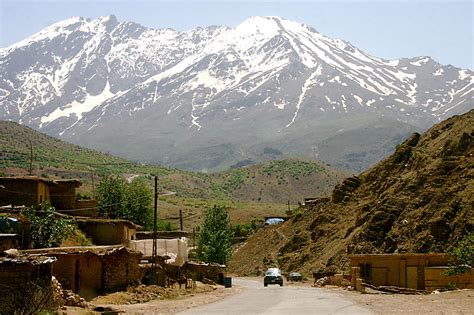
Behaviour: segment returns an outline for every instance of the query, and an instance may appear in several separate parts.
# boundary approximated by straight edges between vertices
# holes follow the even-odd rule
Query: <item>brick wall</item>
[[[9,286],[18,288],[22,287],[25,283],[29,282],[33,282],[47,285],[51,283],[52,269],[50,264],[45,264],[35,265],[27,263],[16,263],[13,262],[9,263],[0,263],[0,284],[3,286]]]

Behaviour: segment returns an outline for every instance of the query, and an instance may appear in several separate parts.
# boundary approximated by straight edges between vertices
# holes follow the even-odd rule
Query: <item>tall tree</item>
[[[124,179],[118,176],[108,176],[101,179],[97,189],[97,201],[100,215],[107,215],[112,218],[117,218],[129,220],[150,229],[151,224],[152,208],[152,202],[153,194],[151,190],[147,185],[145,179],[141,177],[135,178],[131,183],[127,183]]]
[[[107,215],[112,218],[123,218],[126,212],[125,203],[125,199],[126,181],[122,178],[118,176],[107,176],[102,178],[97,188],[97,204],[99,211],[100,215]]]
[[[212,262],[222,264],[226,264],[231,256],[231,250],[233,233],[230,227],[227,209],[221,206],[215,206],[206,212],[204,220],[200,228],[197,252],[199,259],[205,262]]]
[[[153,213],[152,204],[153,194],[151,190],[147,185],[143,177],[136,178],[130,183],[126,185],[125,194],[125,201],[124,205],[126,209],[126,215],[123,217],[147,228],[151,228],[152,226],[151,222]]]

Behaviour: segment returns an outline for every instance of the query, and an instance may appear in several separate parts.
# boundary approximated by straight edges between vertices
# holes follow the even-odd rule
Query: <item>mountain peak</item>
[[[194,151],[204,162],[191,163],[198,169],[213,168],[224,160],[230,165],[240,159],[245,160],[251,147],[239,146],[254,137],[253,144],[269,146],[270,150],[291,147],[294,152],[305,152],[304,141],[293,144],[292,139],[305,138],[306,127],[309,135],[317,135],[321,130],[321,122],[333,117],[343,120],[356,115],[368,115],[372,117],[386,117],[422,128],[437,120],[472,109],[472,72],[437,65],[423,58],[388,61],[371,56],[344,41],[330,38],[316,32],[307,25],[274,16],[253,16],[234,28],[218,26],[196,28],[182,33],[167,29],[151,29],[132,22],[118,22],[115,16],[111,15],[91,20],[75,17],[54,24],[11,49],[0,49],[0,101],[3,107],[0,118],[15,120],[69,140],[81,139],[104,149],[133,158],[140,158],[178,165],[177,146],[166,147],[168,139],[176,140],[183,152],[193,157],[192,150],[216,144],[215,151]],[[151,134],[159,134],[159,143],[169,155],[136,149],[112,147],[113,137],[142,125],[149,124]],[[238,140],[227,140],[195,142],[196,128],[205,136],[215,133],[224,136],[230,130],[236,130]],[[138,146],[158,140],[141,137],[131,140]],[[228,152],[215,159],[204,156],[213,152]],[[337,130],[346,128],[331,122]],[[121,126],[119,131],[108,126]]]
[[[102,16],[97,19],[97,23],[101,25],[105,26],[106,30],[109,32],[119,24],[119,23],[115,15],[109,15],[107,16]]]

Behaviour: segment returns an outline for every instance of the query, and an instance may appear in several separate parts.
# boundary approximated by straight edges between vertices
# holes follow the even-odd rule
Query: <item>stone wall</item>
[[[37,261],[20,258],[16,259],[0,258],[0,313],[10,314],[16,313],[20,314],[27,313],[34,313],[35,310],[38,311],[37,307],[47,308],[54,303],[52,287],[51,283],[52,279],[52,260],[46,259],[42,261]]]
[[[194,280],[203,281],[204,279],[208,279],[213,281],[219,284],[223,284],[223,279],[226,274],[226,270],[225,266],[217,265],[204,264],[192,263],[186,263],[184,266],[184,271],[186,275],[191,277]]]
[[[103,292],[110,292],[124,290],[130,285],[135,285],[141,283],[144,277],[144,270],[139,265],[142,255],[141,253],[128,250],[124,248],[121,248],[105,255],[102,257],[103,263],[102,271],[103,283]]]

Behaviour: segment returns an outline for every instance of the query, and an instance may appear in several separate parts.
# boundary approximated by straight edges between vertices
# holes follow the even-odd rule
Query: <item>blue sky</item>
[[[389,59],[427,55],[444,64],[451,64],[458,67],[474,69],[474,42],[473,1],[418,1],[414,0],[384,1],[362,1],[356,0],[334,1],[292,1],[288,0],[272,1],[231,1],[223,0],[205,1],[197,0],[193,1],[109,0],[80,0],[44,1],[0,0],[0,47],[5,47],[31,35],[52,23],[74,16],[81,16],[91,18],[112,14],[116,15],[119,21],[133,21],[152,28],[173,28],[177,30],[187,30],[198,26],[219,25],[236,26],[250,16],[265,15],[274,15],[311,25],[321,33],[331,37],[344,39],[370,54],[375,56]]]

